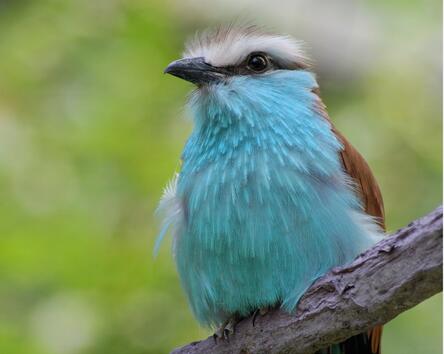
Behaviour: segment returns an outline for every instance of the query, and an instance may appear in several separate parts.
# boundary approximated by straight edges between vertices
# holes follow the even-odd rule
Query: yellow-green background
[[[441,199],[441,4],[438,0],[294,1],[112,0],[1,0],[0,10],[0,354],[122,354],[165,353],[176,346],[207,335],[207,330],[199,329],[190,312],[178,282],[166,241],[156,261],[151,255],[158,224],[153,214],[164,185],[178,168],[180,151],[191,128],[191,121],[184,118],[183,106],[190,84],[162,75],[163,68],[180,54],[184,39],[198,29],[235,18],[243,18],[305,39],[314,57],[324,99],[336,124],[368,160],[380,183],[385,198],[388,228],[392,230],[433,209]],[[383,345],[386,354],[437,354],[441,352],[441,299],[439,295],[398,317],[385,327]]]

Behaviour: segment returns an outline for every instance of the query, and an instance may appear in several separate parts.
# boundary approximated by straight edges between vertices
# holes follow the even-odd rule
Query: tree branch
[[[173,351],[174,354],[199,354],[203,353],[226,354],[290,353],[295,354],[310,354],[329,345],[340,342],[356,334],[363,332],[376,325],[383,324],[442,290],[442,205],[429,214],[415,221],[386,238],[364,253],[348,266],[335,268],[314,283],[301,299],[294,314],[289,314],[276,310],[264,316],[258,316],[253,328],[251,318],[242,320],[236,327],[236,333],[228,341],[214,341],[212,337],[202,341],[195,342]]]

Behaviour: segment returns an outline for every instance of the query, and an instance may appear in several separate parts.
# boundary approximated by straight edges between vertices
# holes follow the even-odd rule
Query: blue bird
[[[173,233],[173,252],[181,282],[195,316],[202,325],[218,328],[216,335],[222,337],[232,332],[237,321],[258,311],[263,313],[276,305],[289,312],[295,310],[299,299],[313,282],[333,267],[350,262],[360,253],[382,238],[384,226],[383,203],[377,183],[364,159],[333,126],[320,98],[318,85],[300,43],[290,37],[266,33],[255,27],[238,28],[231,26],[204,33],[188,43],[183,59],[172,62],[164,72],[194,83],[197,87],[190,97],[189,104],[194,120],[194,129],[183,150],[181,171],[166,188],[159,207],[164,214],[164,221],[158,244],[169,227]],[[377,327],[319,352],[349,354],[379,353],[382,327]]]

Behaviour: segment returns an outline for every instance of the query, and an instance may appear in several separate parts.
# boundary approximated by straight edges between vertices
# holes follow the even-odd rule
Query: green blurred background
[[[441,182],[441,53],[441,3],[437,0],[299,1],[233,0],[224,1],[184,0],[155,1],[143,0],[0,0],[0,354],[119,354],[166,353],[174,347],[207,335],[208,331],[197,327],[182,293],[169,251],[169,242],[165,242],[157,259],[152,258],[152,250],[159,223],[153,215],[163,187],[179,166],[179,154],[192,127],[183,106],[191,85],[163,74],[163,67],[180,56],[184,40],[196,30],[237,18],[246,19],[305,40],[314,59],[323,97],[336,124],[368,160],[380,183],[385,200],[388,226],[391,231],[431,210],[441,202],[442,189]],[[386,325],[383,342],[384,354],[440,354],[442,341],[441,298],[439,294]]]

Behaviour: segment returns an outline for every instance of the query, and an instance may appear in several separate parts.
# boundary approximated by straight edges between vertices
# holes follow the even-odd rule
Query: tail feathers
[[[368,333],[362,333],[352,337],[341,343],[333,345],[329,347],[316,352],[316,354],[381,354],[380,349],[380,335],[382,332],[382,326],[379,326],[377,332],[378,330],[377,336],[373,336],[374,329]]]

